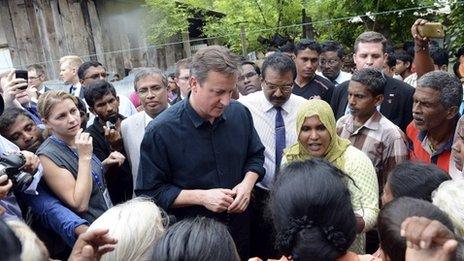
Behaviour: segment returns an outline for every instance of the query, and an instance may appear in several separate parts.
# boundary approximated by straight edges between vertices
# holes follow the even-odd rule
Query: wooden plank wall
[[[75,54],[80,56],[85,60],[97,60],[106,66],[109,72],[117,72],[124,76],[124,69],[145,66],[154,66],[163,69],[174,64],[176,60],[181,59],[183,55],[183,48],[181,44],[164,48],[151,48],[147,40],[143,18],[146,13],[142,6],[143,1],[59,0],[0,0],[0,28],[3,32],[7,41],[13,63],[17,68],[24,68],[28,65],[36,63],[44,64],[49,79],[57,79],[59,74],[59,58],[65,55]]]

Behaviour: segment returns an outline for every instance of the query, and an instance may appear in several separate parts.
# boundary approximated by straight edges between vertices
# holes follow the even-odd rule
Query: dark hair
[[[341,59],[343,59],[344,53],[343,47],[337,42],[335,41],[330,40],[323,42],[321,45],[321,53],[328,52],[336,52],[338,57]]]
[[[460,57],[460,56],[464,55],[464,46],[462,47],[461,47],[456,51],[455,56],[455,57],[459,59]]]
[[[392,52],[390,52],[389,54],[388,52],[387,59],[386,63],[389,68],[391,68],[395,66],[396,64],[396,54]]]
[[[415,52],[414,49],[415,44],[414,41],[407,41],[403,43],[402,49],[406,52],[412,57],[414,57]]]
[[[98,80],[94,81],[90,84],[84,88],[84,97],[86,102],[88,106],[93,108],[94,105],[97,100],[103,98],[106,94],[111,94],[115,97],[117,97],[116,91],[112,84],[104,80]]]
[[[236,250],[234,242],[228,231],[226,226],[212,219],[204,217],[197,217],[195,218],[185,219],[176,223],[167,229],[155,245],[153,251],[153,260],[176,261],[181,260],[216,261],[214,260],[235,261],[240,260]]]
[[[294,260],[333,260],[345,254],[347,250],[355,240],[356,232],[356,219],[352,207],[350,193],[343,179],[346,175],[327,161],[322,159],[311,159],[304,161],[296,161],[289,164],[282,169],[271,192],[268,208],[271,214],[277,236],[276,243],[277,248],[286,256],[292,256]]]
[[[461,83],[457,77],[452,74],[446,72],[440,71],[433,71],[427,73],[419,78],[417,82],[417,88],[430,88],[435,90],[440,93],[440,102],[446,110],[454,106],[459,107],[462,101],[463,92]]]
[[[365,86],[373,95],[373,96],[382,95],[384,94],[384,90],[386,82],[386,78],[380,70],[373,68],[363,68],[365,69],[358,70],[353,73],[351,80],[354,81],[358,82]]]
[[[295,55],[297,56],[299,51],[302,51],[308,49],[315,51],[316,51],[319,55],[321,51],[321,47],[320,44],[313,40],[307,39],[303,39],[298,43],[296,44],[295,49]]]
[[[433,60],[434,64],[440,67],[444,65],[448,65],[449,63],[449,56],[447,50],[443,48],[438,47],[436,48],[431,48],[430,50],[430,54]]]
[[[100,62],[96,61],[89,61],[82,63],[79,67],[77,73],[80,80],[84,80],[85,74],[87,70],[91,67],[94,67],[103,66]]]
[[[460,74],[459,70],[460,62],[458,61],[454,63],[453,67],[453,71],[456,77],[460,78],[459,79],[464,77],[464,76]]]
[[[359,43],[381,43],[383,48],[382,52],[386,53],[386,48],[387,42],[386,38],[380,33],[372,31],[368,31],[361,33],[356,39],[354,45],[354,50],[355,54],[358,51]]]
[[[24,110],[19,108],[14,107],[10,107],[9,109],[8,107],[0,117],[0,133],[2,136],[7,137],[6,133],[7,133],[12,126],[16,121],[19,116],[24,116],[32,120],[31,116]]]
[[[244,61],[240,64],[243,66],[244,65],[252,65],[254,69],[257,74],[257,75],[261,75],[261,71],[259,67],[253,62],[249,61]]]
[[[269,67],[271,68],[280,74],[283,74],[288,72],[292,72],[293,77],[293,81],[295,79],[297,75],[297,71],[296,66],[293,60],[287,55],[283,53],[276,52],[265,59],[262,66],[262,78],[265,79],[268,68]]]
[[[408,68],[411,68],[413,60],[413,57],[405,51],[401,51],[397,53],[396,54],[396,59],[399,60],[400,60],[406,63],[409,62],[409,64]]]
[[[40,74],[41,75],[46,75],[45,70],[43,66],[39,64],[31,64],[33,65],[29,65],[27,68],[28,71],[35,70],[35,71],[39,77]]]
[[[431,196],[432,192],[439,187],[442,182],[450,179],[446,172],[442,170],[434,164],[414,163],[410,162],[403,162],[395,166],[395,167],[388,176],[388,181],[393,198],[405,197],[410,197],[425,200],[430,202],[432,201]]]
[[[279,51],[281,52],[288,53],[292,53],[292,55],[295,51],[295,44],[291,42],[288,42],[278,48]]]
[[[22,249],[21,242],[7,224],[0,218],[0,244],[1,248],[0,261],[18,261],[22,259],[20,257]]]
[[[401,197],[385,205],[380,212],[378,219],[378,229],[381,247],[385,254],[389,256],[390,260],[401,261],[405,260],[406,246],[406,242],[405,238],[401,236],[400,231],[402,222],[407,218],[415,216],[424,217],[432,220],[436,220],[440,222],[452,231],[454,231],[453,226],[447,215],[431,203],[423,200],[406,197]]]

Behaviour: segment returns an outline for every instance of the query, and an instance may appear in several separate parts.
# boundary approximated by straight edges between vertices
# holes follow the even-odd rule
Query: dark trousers
[[[267,209],[267,203],[269,199],[269,191],[255,186],[249,208],[251,211],[251,257],[259,257],[264,260],[271,258],[280,258],[281,255],[279,255],[274,246],[275,239],[275,235],[271,219],[270,214]]]

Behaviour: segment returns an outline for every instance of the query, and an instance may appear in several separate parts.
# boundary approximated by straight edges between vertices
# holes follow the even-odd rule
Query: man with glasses
[[[275,53],[265,59],[262,68],[262,90],[243,97],[239,101],[249,109],[252,115],[255,128],[265,148],[264,154],[265,158],[264,166],[266,170],[266,174],[262,181],[258,183],[253,192],[252,225],[252,251],[253,256],[267,257],[273,257],[274,251],[273,252],[271,233],[271,225],[267,223],[263,216],[265,205],[269,195],[269,190],[272,186],[281,163],[283,149],[296,142],[298,136],[295,130],[297,110],[299,106],[305,102],[305,99],[292,93],[293,84],[297,74],[295,65],[292,59],[287,55],[283,53]]]
[[[171,104],[174,104],[188,96],[190,89],[189,79],[190,73],[191,59],[189,58],[184,58],[186,59],[179,60],[175,65],[176,70],[175,73],[175,79],[176,83],[180,90],[180,94],[176,99],[171,102]]]
[[[79,66],[77,73],[84,91],[80,91],[79,98],[84,99],[84,95],[85,89],[88,86],[93,82],[97,80],[106,80],[108,75],[106,71],[102,64],[96,61],[89,61],[85,62]],[[137,113],[137,110],[127,97],[121,95],[119,98],[119,113],[125,117],[128,117],[132,115]],[[93,123],[93,119],[92,114],[88,123],[91,124]]]
[[[241,74],[238,79],[237,85],[239,93],[244,96],[261,90],[261,85],[260,70],[258,66],[254,63],[250,61],[246,61],[242,62],[242,69]]]
[[[334,41],[327,41],[321,44],[321,53],[319,59],[319,66],[321,70],[322,75],[331,81],[336,87],[340,84],[351,79],[351,74],[341,70],[343,64],[343,60],[344,52],[342,46],[338,43]]]
[[[303,39],[296,45],[295,52],[295,62],[297,70],[297,75],[292,93],[301,96],[306,99],[322,99],[329,103],[335,86],[328,80],[323,77],[316,74],[319,63],[319,55],[321,51],[321,48],[319,44],[313,40]]]
[[[27,67],[28,75],[28,88],[33,89],[31,88],[35,88],[34,92],[32,92],[32,96],[31,98],[36,101],[40,95],[49,90],[50,90],[48,87],[43,84],[45,82],[46,78],[46,74],[43,66],[39,64],[34,64]]]
[[[134,82],[134,88],[140,100],[143,111],[129,117],[122,121],[121,126],[121,132],[125,149],[131,168],[135,188],[135,183],[139,166],[140,154],[140,146],[145,133],[145,128],[149,123],[153,119],[166,109],[169,106],[168,101],[168,94],[167,87],[168,81],[165,75],[159,70],[155,68],[144,68],[135,75]]]

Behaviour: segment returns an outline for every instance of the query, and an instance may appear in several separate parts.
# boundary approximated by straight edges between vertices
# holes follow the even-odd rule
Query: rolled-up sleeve
[[[141,144],[140,153],[140,160],[138,173],[136,183],[135,194],[138,196],[146,196],[153,199],[155,203],[164,209],[167,210],[181,192],[181,188],[178,187],[171,184],[170,170],[167,146],[163,142],[161,130],[155,127],[156,128],[147,128]]]

